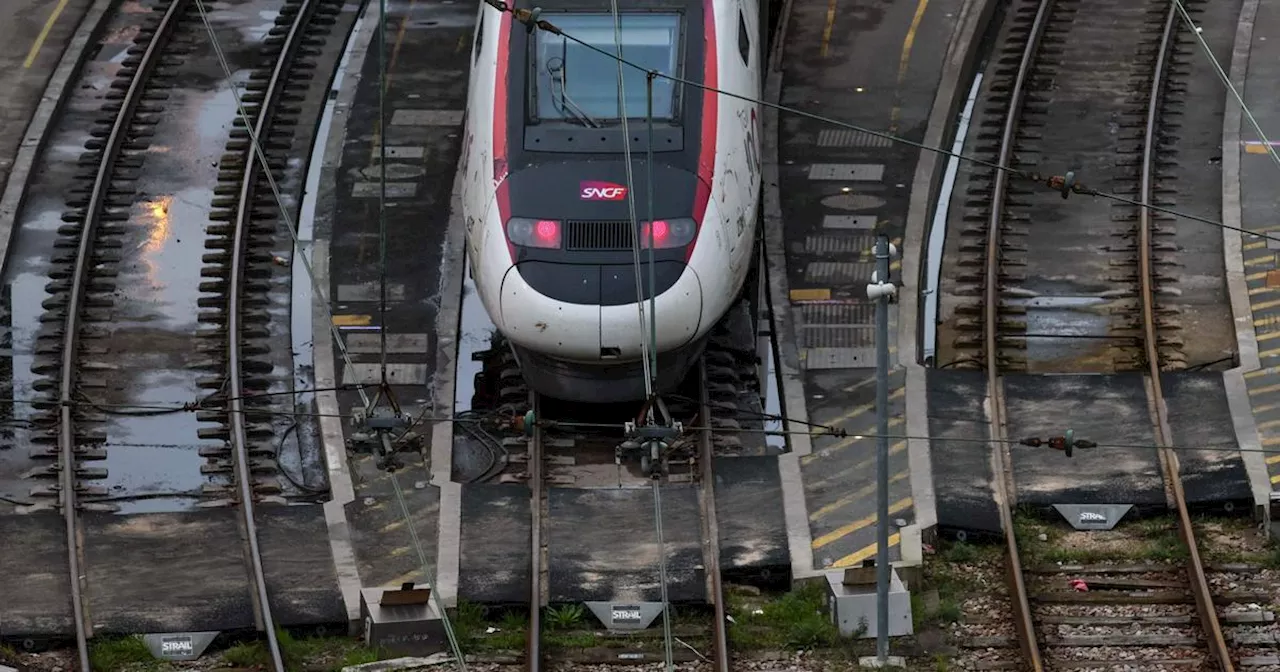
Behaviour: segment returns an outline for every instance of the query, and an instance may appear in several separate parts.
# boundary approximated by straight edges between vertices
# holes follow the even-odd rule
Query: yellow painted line
[[[1280,445],[1280,437],[1270,437],[1262,439],[1261,446],[1268,447]]]
[[[1253,379],[1279,372],[1277,369],[1268,367],[1244,373],[1243,376],[1246,379]]]
[[[857,474],[864,477],[874,466],[875,456],[869,456],[850,466],[836,470],[815,481],[805,481],[806,488],[813,489],[824,488],[837,481],[847,482],[851,474]],[[901,439],[890,446],[890,457],[899,454],[907,447],[907,441]]]
[[[834,542],[852,533],[876,523],[877,518],[874,514],[841,527],[814,540],[811,547],[815,550]],[[899,512],[911,506],[912,501],[910,497],[897,501],[888,508],[891,515]]]
[[[1266,464],[1274,464],[1280,462],[1280,455],[1275,455],[1270,457],[1266,458]]]
[[[1245,151],[1248,154],[1254,154],[1265,155],[1270,153],[1268,147],[1262,144],[1246,144]]]
[[[68,0],[60,0],[47,20],[31,47],[23,65],[24,69],[29,69],[33,64],[47,37],[58,18],[68,4]]]
[[[1280,338],[1280,331],[1273,331],[1262,334],[1258,334],[1256,337],[1256,340],[1261,341],[1274,339],[1276,338]]]
[[[1247,291],[1251,295],[1264,293],[1269,292],[1275,292],[1280,288],[1268,287],[1264,285],[1259,287],[1251,288]]]
[[[876,484],[869,484],[848,495],[841,498],[810,513],[810,520],[815,521],[847,505],[876,493]],[[890,485],[909,477],[909,471],[903,471],[891,476]]]
[[[1270,301],[1267,301],[1255,304],[1252,307],[1253,311],[1260,311],[1280,307],[1280,300],[1274,300]],[[1264,317],[1255,320],[1255,324],[1268,320],[1275,319],[1273,318]]]
[[[820,55],[824,58],[827,56],[829,43],[834,23],[836,12],[837,0],[829,0],[825,26],[823,31],[821,45]]]
[[[1270,479],[1272,484],[1275,484],[1280,483],[1280,475],[1275,475],[1277,476],[1272,476]]]
[[[895,101],[891,110],[890,127],[890,132],[897,131],[897,122],[901,112],[900,98],[902,86],[906,78],[910,57],[917,31],[927,8],[928,0],[919,0],[912,22],[904,38],[895,89]]]
[[[859,564],[877,554],[877,545],[874,543],[864,548],[838,560],[831,566],[834,568],[845,568]],[[893,533],[888,538],[888,546],[891,548],[900,544],[900,533]]]
[[[1280,420],[1270,420],[1265,422],[1256,424],[1258,430],[1270,429],[1276,427],[1280,427]]]
[[[1266,394],[1278,391],[1280,391],[1280,384],[1274,384],[1248,391],[1251,397],[1257,395]]]
[[[836,452],[843,450],[861,441],[873,441],[876,437],[869,435],[876,430],[872,428],[863,432],[852,435],[831,446],[820,449],[802,458],[802,464],[809,464],[818,459],[832,456]],[[903,418],[891,418],[888,424],[890,429],[903,424]]]
[[[372,321],[372,315],[334,315],[332,319],[334,325],[339,327],[346,326],[369,326]]]
[[[790,291],[790,301],[811,301],[830,300],[832,291],[828,288],[821,288],[819,289],[794,289]]]
[[[1252,409],[1255,415],[1275,410],[1280,407],[1280,404],[1266,404],[1268,405],[1257,406]]]
[[[1247,267],[1252,266],[1257,266],[1269,264],[1274,264],[1276,255],[1272,254],[1264,257],[1257,257],[1250,259],[1246,259],[1243,265]]]
[[[1247,281],[1261,280],[1265,280],[1267,274],[1266,270],[1262,272],[1249,274],[1245,277]]]
[[[832,420],[821,423],[830,426],[837,426],[848,420],[875,408],[875,402],[871,402],[859,406]],[[888,397],[889,401],[903,396],[905,392],[905,387],[892,390]],[[814,429],[815,436],[821,436],[822,429]]]
[[[1242,250],[1248,250],[1261,249],[1265,248],[1267,244],[1267,240],[1261,240],[1261,241],[1246,243],[1242,246]]]

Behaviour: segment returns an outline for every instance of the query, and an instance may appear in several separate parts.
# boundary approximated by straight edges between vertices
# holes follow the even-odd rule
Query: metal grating
[[[633,245],[632,224],[627,220],[567,220],[564,233],[566,249],[571,250],[630,250]]]
[[[849,129],[824,129],[819,132],[816,144],[820,147],[889,147],[893,145],[891,140],[860,131]]]
[[[802,347],[811,349],[818,348],[873,348],[875,344],[875,324],[861,325],[806,325],[802,333]]]
[[[812,235],[806,237],[805,242],[804,253],[811,254],[851,256],[857,258],[867,257],[873,258],[875,241],[874,237],[867,235],[840,235]]]
[[[861,284],[870,282],[871,275],[874,270],[874,263],[824,262],[811,262],[806,265],[804,276],[804,283],[809,284],[829,283],[844,284]]]
[[[838,304],[807,304],[801,306],[801,315],[805,325],[875,325],[875,304],[868,302],[853,304],[844,303]]]

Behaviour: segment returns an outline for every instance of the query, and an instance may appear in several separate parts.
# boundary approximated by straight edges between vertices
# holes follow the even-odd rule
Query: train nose
[[[578,304],[555,300],[537,291],[524,278],[519,264],[509,268],[502,282],[500,311],[507,336],[521,346],[557,357],[579,362],[601,362],[640,358],[642,332],[637,304],[633,302],[618,305]],[[688,344],[696,335],[700,324],[703,298],[700,279],[692,268],[685,267],[675,284],[659,294],[654,301],[658,351],[666,351]],[[629,265],[598,266],[601,282],[624,282],[634,286],[635,268]],[[643,302],[646,318],[650,309],[650,301]],[[641,265],[642,283],[647,276],[647,269]],[[646,339],[651,335],[648,326],[642,331]]]

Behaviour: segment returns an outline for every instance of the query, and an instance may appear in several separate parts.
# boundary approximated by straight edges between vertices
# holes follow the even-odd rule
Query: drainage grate
[[[882,181],[885,168],[884,164],[814,164],[810,166],[808,177],[811,180],[821,180]]]
[[[816,144],[820,147],[889,147],[893,145],[891,140],[866,133],[849,129],[824,129],[819,132]]]
[[[568,220],[565,226],[565,234],[566,250],[630,250],[633,245],[633,240],[631,222],[624,220]]]
[[[869,283],[874,267],[874,263],[828,262],[811,262],[806,265],[804,277],[805,284],[833,283],[838,284],[850,284]]]
[[[853,304],[844,303],[836,304],[806,304],[801,306],[801,315],[805,325],[874,325],[875,319],[875,304],[869,302]]]
[[[874,237],[866,235],[812,235],[806,237],[804,250],[806,254],[839,255],[853,256],[860,259],[865,257],[874,258],[873,253],[875,242]]]

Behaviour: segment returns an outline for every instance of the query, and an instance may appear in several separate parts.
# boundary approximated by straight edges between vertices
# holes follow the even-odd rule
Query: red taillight
[[[514,245],[529,247],[549,249],[558,249],[561,245],[561,232],[559,222],[555,220],[538,220],[519,218],[514,218],[508,222],[507,230],[508,238]]]
[[[663,247],[670,233],[670,229],[668,223],[663,220],[657,220],[651,225],[647,222],[642,224],[641,240],[642,244],[647,246],[650,241],[650,235],[655,246],[659,248]]]

